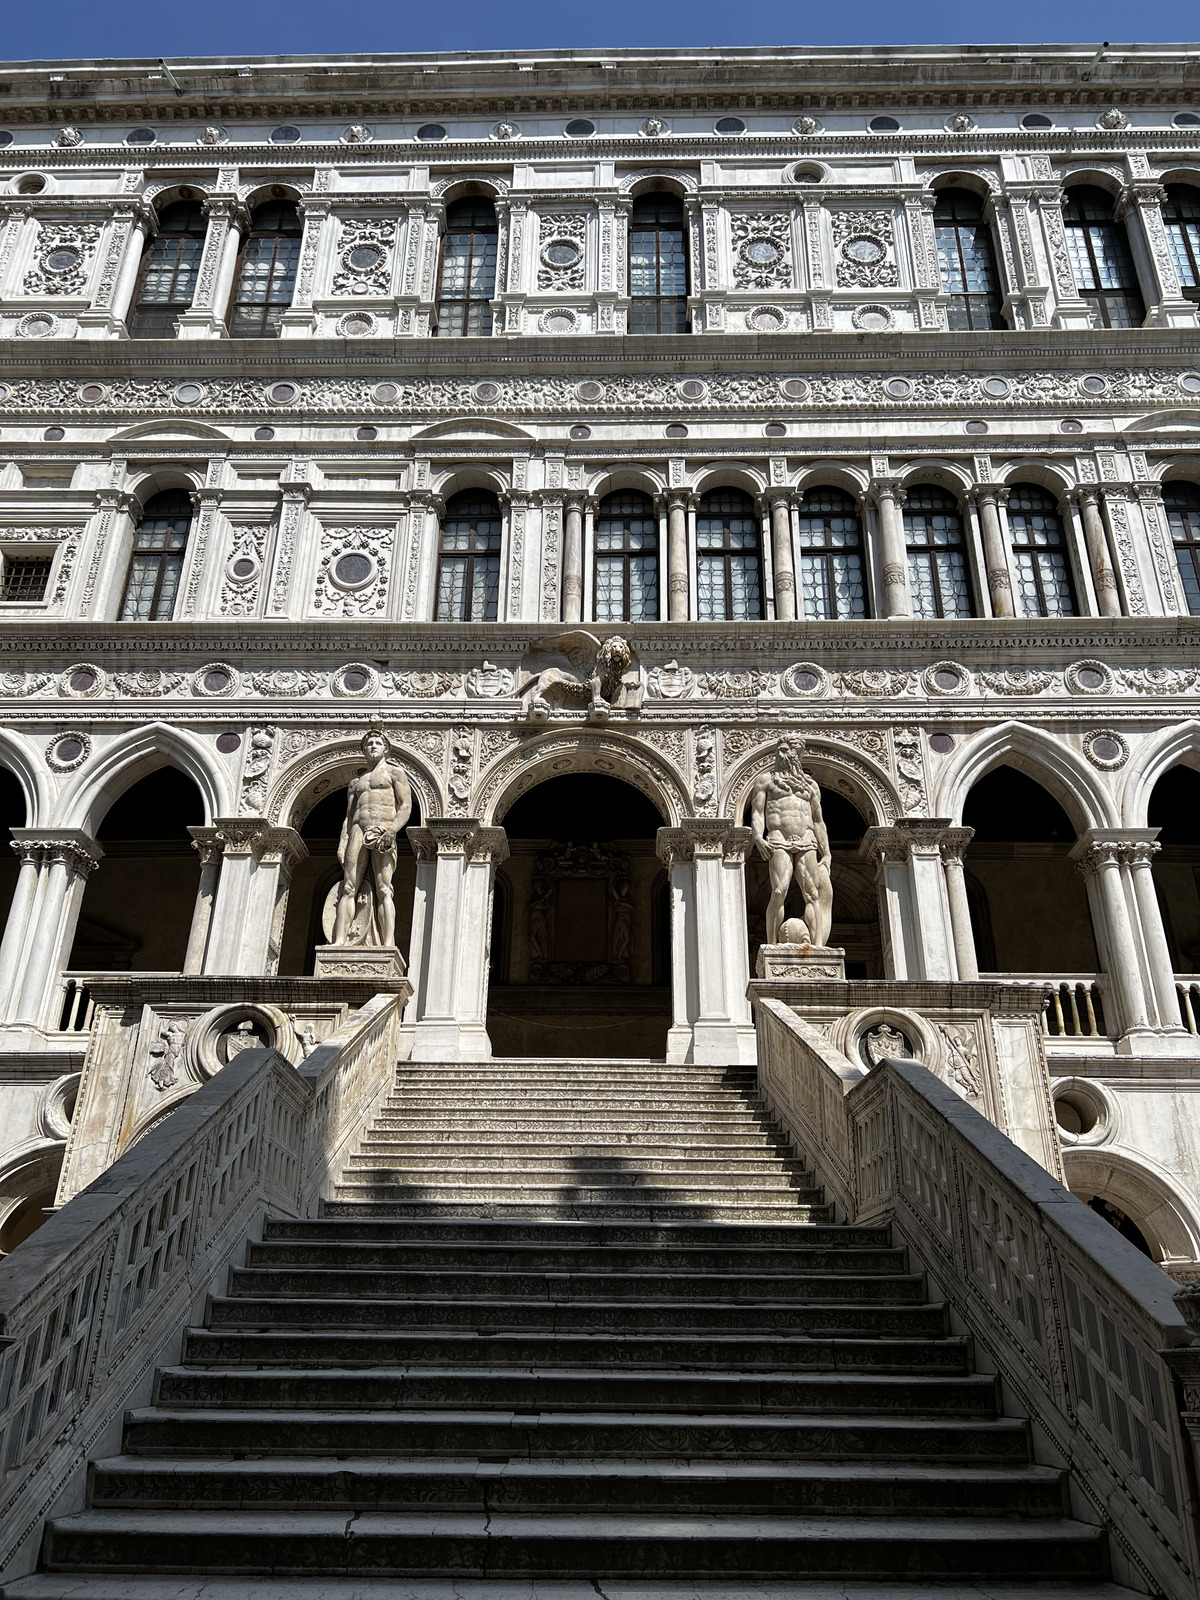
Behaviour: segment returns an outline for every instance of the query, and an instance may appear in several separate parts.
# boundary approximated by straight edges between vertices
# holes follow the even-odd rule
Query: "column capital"
[[[299,834],[290,827],[276,825],[267,818],[259,816],[216,817],[211,828],[192,829],[194,845],[204,858],[205,849],[219,849],[222,856],[240,856],[252,858],[257,862],[293,863],[306,857],[308,852]],[[197,836],[201,836],[202,842],[197,842]]]
[[[871,503],[878,505],[881,500],[889,499],[898,505],[904,504],[905,492],[898,478],[890,476],[878,476],[871,479],[863,496]]]
[[[1001,506],[1006,504],[1011,492],[1009,486],[995,483],[974,483],[968,491],[968,499],[977,505],[990,504]]]
[[[656,837],[656,848],[660,859],[668,865],[700,859],[716,859],[738,864],[744,862],[753,838],[752,829],[737,824],[733,818],[692,818],[683,818],[678,828],[659,828]]]
[[[218,829],[214,827],[189,825],[187,830],[192,838],[192,847],[198,854],[203,865],[219,860],[223,854],[223,842]]]
[[[56,861],[63,861],[79,876],[89,876],[106,853],[100,843],[83,830],[72,828],[13,828],[11,848],[23,859],[35,858],[47,866]]]
[[[490,861],[495,865],[508,857],[508,843],[505,830],[500,826],[486,827],[474,818],[429,817],[424,825],[408,827],[406,832],[418,860],[434,860],[440,855],[466,857],[473,861]]]
[[[1089,828],[1081,835],[1069,852],[1070,858],[1076,862],[1077,870],[1087,879],[1107,865],[1137,864],[1150,861],[1162,847],[1156,842],[1160,828]]]

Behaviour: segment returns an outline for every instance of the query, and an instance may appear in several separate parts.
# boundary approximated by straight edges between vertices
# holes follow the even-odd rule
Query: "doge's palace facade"
[[[11,67],[0,109],[0,741],[15,859],[0,883],[1,1246],[9,1247],[227,1060],[239,1030],[298,1056],[397,974],[364,954],[352,974],[312,975],[333,881],[338,808],[374,722],[410,784],[415,807],[396,881],[397,938],[407,962],[406,1048],[423,1061],[580,1052],[722,1064],[754,1060],[750,1000],[767,894],[747,806],[782,737],[796,740],[826,799],[841,972],[763,978],[857,1059],[882,1026],[1181,1277],[1200,1261],[1200,630],[1200,64],[1169,47],[1011,49],[632,52],[222,61],[146,62]]]

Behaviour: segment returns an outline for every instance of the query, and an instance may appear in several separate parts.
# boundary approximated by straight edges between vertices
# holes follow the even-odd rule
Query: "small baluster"
[[[1065,1035],[1067,1031],[1064,1018],[1062,1003],[1062,988],[1066,986],[1061,986],[1053,992],[1052,998],[1054,1013],[1055,1027],[1052,1031],[1059,1036]]]
[[[1080,991],[1084,988],[1081,984],[1077,986],[1068,986],[1066,991],[1070,1009],[1072,1035],[1077,1037],[1082,1035],[1084,1031],[1081,1021],[1078,1003]]]
[[[1093,1002],[1094,996],[1094,987],[1089,984],[1082,986],[1083,990],[1087,1022],[1087,1034],[1091,1037],[1099,1037],[1101,1030],[1098,1024]]]

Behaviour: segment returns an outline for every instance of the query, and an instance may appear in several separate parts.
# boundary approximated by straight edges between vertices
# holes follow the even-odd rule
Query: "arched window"
[[[968,189],[948,188],[938,192],[933,217],[943,292],[951,297],[948,313],[949,329],[997,329],[1005,326],[1001,311],[1001,298],[990,229],[983,219],[983,200]]]
[[[595,619],[599,621],[626,621],[657,620],[659,615],[658,520],[650,497],[641,492],[624,492],[607,495],[600,503],[595,522]]]
[[[158,220],[158,233],[148,244],[143,254],[129,322],[130,336],[137,338],[172,337],[177,333],[179,316],[191,306],[204,245],[207,225],[200,202],[182,201],[165,207]]]
[[[156,621],[171,619],[181,578],[192,517],[192,502],[187,490],[175,489],[156,494],[147,501],[135,531],[120,620]]]
[[[945,491],[931,485],[916,485],[907,492],[903,516],[909,576],[914,615],[921,618],[948,618],[973,616],[962,515],[955,499]]]
[[[272,200],[256,209],[240,253],[236,283],[230,315],[230,332],[232,337],[279,337],[283,315],[291,304],[301,248],[302,224],[295,205],[287,200]]]
[[[1169,482],[1163,488],[1163,500],[1176,551],[1176,556],[1190,615],[1200,615],[1200,487],[1190,482]]]
[[[1064,616],[1078,614],[1063,524],[1056,501],[1049,493],[1034,484],[1018,484],[1012,488],[1008,502],[1008,514],[1021,608],[1025,616]]]
[[[1091,308],[1094,327],[1135,327],[1144,323],[1145,309],[1124,226],[1115,219],[1113,201],[1106,192],[1096,187],[1080,186],[1068,190],[1063,215],[1069,252],[1079,293]]]
[[[806,491],[800,503],[798,523],[804,615],[811,618],[829,620],[867,616],[863,573],[861,524],[852,496],[837,488],[819,487]]]
[[[1185,185],[1172,185],[1167,187],[1163,213],[1172,257],[1183,295],[1190,300],[1200,301],[1200,189]]]
[[[705,494],[700,501],[697,526],[699,616],[701,620],[735,620],[758,619],[762,617],[762,578],[759,519],[753,502],[747,494],[731,489],[721,489]]]
[[[488,197],[468,197],[454,202],[447,207],[438,300],[437,333],[442,336],[489,336],[493,330],[491,301],[495,293],[498,243],[498,226],[494,204]]]
[[[631,302],[630,333],[680,333],[687,329],[687,266],[683,206],[678,197],[666,192],[647,192],[635,198],[631,218],[629,274]]]
[[[437,621],[495,621],[497,617],[502,523],[499,503],[495,495],[485,490],[469,490],[456,494],[448,501],[441,527],[436,617]]]

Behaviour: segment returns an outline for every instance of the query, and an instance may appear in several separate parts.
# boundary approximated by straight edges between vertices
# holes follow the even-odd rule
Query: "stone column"
[[[1035,189],[1031,193],[1041,225],[1055,292],[1056,302],[1052,318],[1053,326],[1061,328],[1088,328],[1093,325],[1091,306],[1079,295],[1067,245],[1062,213],[1065,197],[1061,188],[1056,187]]]
[[[4,1020],[17,1028],[44,1033],[57,1028],[61,979],[72,945],[86,881],[104,854],[100,845],[81,829],[12,829],[15,848],[23,860],[2,954],[11,974]],[[33,861],[37,879],[31,880],[28,863]]]
[[[122,337],[126,334],[125,321],[136,282],[147,237],[156,226],[153,211],[140,201],[119,204],[110,216],[102,264],[90,307],[80,314],[78,321],[80,337]]]
[[[797,598],[791,532],[789,497],[786,491],[776,491],[767,496],[770,509],[772,537],[772,554],[774,574],[775,620],[795,620],[797,616]]]
[[[1106,532],[1099,504],[1099,489],[1085,484],[1075,491],[1083,525],[1086,548],[1100,614],[1104,616],[1120,616],[1121,608],[1116,579],[1110,557]]]
[[[222,857],[222,846],[218,830],[210,827],[189,826],[188,830],[192,837],[192,847],[200,855],[201,873],[183,968],[184,974],[193,975],[204,971],[204,963]]]
[[[1132,182],[1123,189],[1115,215],[1125,222],[1135,256],[1140,257],[1144,275],[1149,279],[1147,296],[1148,324],[1160,326],[1195,326],[1200,314],[1197,307],[1182,294],[1161,209],[1166,191],[1158,182]]]
[[[128,235],[124,242],[120,269],[114,285],[110,314],[112,329],[119,334],[124,334],[145,247],[155,228],[154,216],[143,213],[136,213],[131,216]]]
[[[947,878],[942,859],[942,840],[951,826],[949,819],[901,818],[893,827],[871,827],[863,838],[859,855],[876,863],[888,978],[915,980],[952,981],[959,976]]]
[[[1137,903],[1127,870],[1131,841],[1143,842],[1149,830],[1087,829],[1069,852],[1085,879],[1100,958],[1108,980],[1105,996],[1117,1013],[1114,1020],[1120,1030],[1119,1053],[1159,1052],[1155,1035],[1157,1007],[1148,974]]]
[[[756,1059],[755,1034],[746,993],[749,976],[744,867],[752,833],[729,818],[687,819],[678,827],[658,830],[658,854],[669,867],[672,890],[672,949],[674,1021],[668,1045],[678,1052],[685,1028],[691,1032],[685,1060],[712,1065],[752,1064]]]
[[[562,590],[562,610],[564,622],[579,622],[582,618],[583,584],[583,530],[584,498],[579,495],[571,495],[566,498]]]
[[[204,202],[204,212],[208,220],[208,228],[192,305],[179,319],[178,338],[216,338],[228,336],[225,319],[243,232],[249,225],[249,217],[239,200],[232,196],[213,196]]]
[[[273,971],[278,959],[276,932],[280,896],[285,892],[294,863],[307,855],[306,847],[293,829],[275,826],[263,817],[216,818],[211,833],[222,854],[203,965],[205,974],[265,975]]]
[[[504,829],[484,827],[474,818],[429,818],[424,826],[407,829],[419,865],[409,972],[414,988],[412,1055],[412,1061],[486,1060],[491,1058],[491,1044],[486,1031],[486,1018],[492,894],[495,868],[508,854]]]
[[[689,607],[688,516],[690,492],[683,490],[670,491],[667,500],[668,530],[667,567],[668,620],[687,620]]]
[[[970,827],[949,827],[941,836],[940,844],[943,867],[945,872],[950,918],[957,969],[957,976],[960,981],[975,981],[979,975],[974,935],[965,880],[964,853],[975,831]]]
[[[883,589],[881,611],[884,618],[912,616],[907,574],[907,557],[902,517],[903,492],[893,479],[875,479],[870,487],[878,513],[880,537],[881,573]]]
[[[0,949],[0,1024],[10,1018],[10,1000],[20,971],[30,935],[41,872],[42,847],[37,840],[15,839],[10,843],[20,862],[18,877]]]
[[[303,234],[295,284],[291,304],[284,313],[281,322],[281,337],[309,337],[315,332],[316,320],[313,308],[314,289],[320,257],[322,240],[331,211],[332,200],[324,196],[311,196],[299,202],[298,209],[303,221]]]
[[[1009,493],[1007,489],[989,485],[980,485],[975,488],[974,493],[979,512],[987,581],[993,615],[997,617],[1014,617],[1016,613],[1012,590],[1008,548],[1001,525],[999,506]]]
[[[1153,858],[1161,848],[1156,839],[1159,828],[1148,828],[1144,830],[1124,830],[1127,835],[1126,858],[1134,892],[1134,907],[1144,950],[1148,985],[1148,999],[1152,1004],[1153,1019],[1161,1030],[1190,1038],[1183,1026],[1170,953],[1152,873]]]

